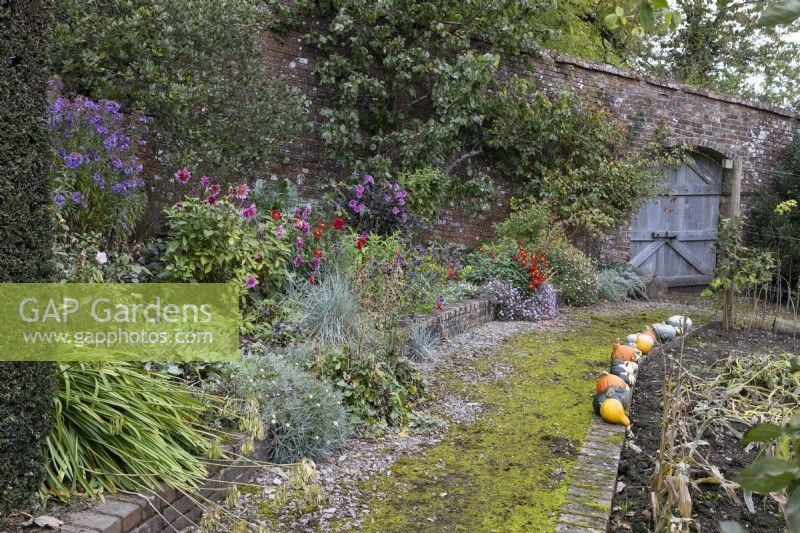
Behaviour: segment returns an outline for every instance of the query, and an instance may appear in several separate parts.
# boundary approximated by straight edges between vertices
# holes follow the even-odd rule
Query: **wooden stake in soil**
[[[742,160],[737,158],[733,162],[733,169],[731,181],[729,204],[729,212],[728,214],[730,218],[738,217],[740,213],[740,203],[742,170]],[[726,291],[725,296],[723,319],[723,330],[729,330],[733,324],[734,314],[734,302],[735,296],[733,286]]]

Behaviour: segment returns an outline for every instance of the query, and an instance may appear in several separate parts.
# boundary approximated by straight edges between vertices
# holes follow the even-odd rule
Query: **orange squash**
[[[641,333],[642,334],[650,336],[653,340],[653,344],[656,344],[658,340],[658,336],[655,330],[652,326],[648,326],[642,330]]]
[[[614,342],[613,346],[611,358],[626,361],[634,361],[638,360],[637,349],[631,346],[624,345],[620,344],[619,339]]]
[[[610,387],[616,387],[622,389],[628,389],[628,386],[626,382],[618,376],[611,374],[607,372],[603,372],[596,382],[596,394],[602,394]]]

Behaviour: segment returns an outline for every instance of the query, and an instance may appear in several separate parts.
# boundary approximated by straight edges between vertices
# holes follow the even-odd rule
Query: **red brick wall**
[[[741,158],[743,162],[742,204],[745,209],[752,194],[769,184],[772,171],[782,151],[797,129],[800,113],[720,93],[692,87],[555,54],[548,54],[534,62],[532,71],[510,61],[503,66],[503,76],[532,76],[543,90],[552,93],[571,91],[608,109],[613,115],[629,124],[635,136],[635,145],[642,146],[662,127],[669,132],[671,142],[713,151],[725,159]],[[302,89],[311,98],[314,121],[320,121],[315,110],[325,105],[327,94],[319,88],[313,71],[315,63],[314,50],[307,47],[294,35],[281,42],[266,32],[263,36],[265,59],[272,74],[284,77],[292,84]],[[334,177],[346,177],[349,171],[330,162],[322,139],[314,131],[296,141],[290,149],[295,160],[291,165],[271,164],[267,173],[274,178],[297,177],[304,190],[311,192],[314,181]],[[446,210],[430,230],[434,236],[456,243],[471,245],[492,238],[492,223],[502,220],[507,212],[508,191],[504,189],[490,212],[475,217],[456,210]],[[605,255],[626,256],[628,247],[627,229],[623,227],[611,232],[602,250]]]

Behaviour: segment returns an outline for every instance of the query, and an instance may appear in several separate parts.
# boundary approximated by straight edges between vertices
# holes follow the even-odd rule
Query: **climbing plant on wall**
[[[287,4],[277,0],[270,2],[275,21],[273,29],[282,33],[294,28],[319,54],[316,70],[321,83],[332,90],[332,103],[320,111],[324,120],[319,130],[334,160],[359,173],[383,174],[400,173],[416,184],[423,177],[436,177],[436,189],[447,190],[451,205],[464,205],[464,199],[471,199],[481,207],[491,207],[493,195],[487,171],[549,202],[554,214],[595,233],[626,218],[638,200],[653,190],[654,168],[662,162],[652,155],[626,154],[627,131],[607,114],[568,95],[552,98],[537,90],[534,83],[505,70],[512,62],[521,63],[554,33],[546,24],[551,2],[409,1],[366,2],[353,0],[331,3],[300,0]],[[450,178],[448,186],[441,186],[442,173]],[[416,171],[435,168],[439,173]]]

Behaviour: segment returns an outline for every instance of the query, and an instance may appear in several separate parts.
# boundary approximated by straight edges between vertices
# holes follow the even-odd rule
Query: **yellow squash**
[[[630,426],[630,421],[626,415],[622,403],[615,398],[609,398],[602,402],[600,409],[600,414],[603,419],[609,423],[622,425],[626,428]]]

